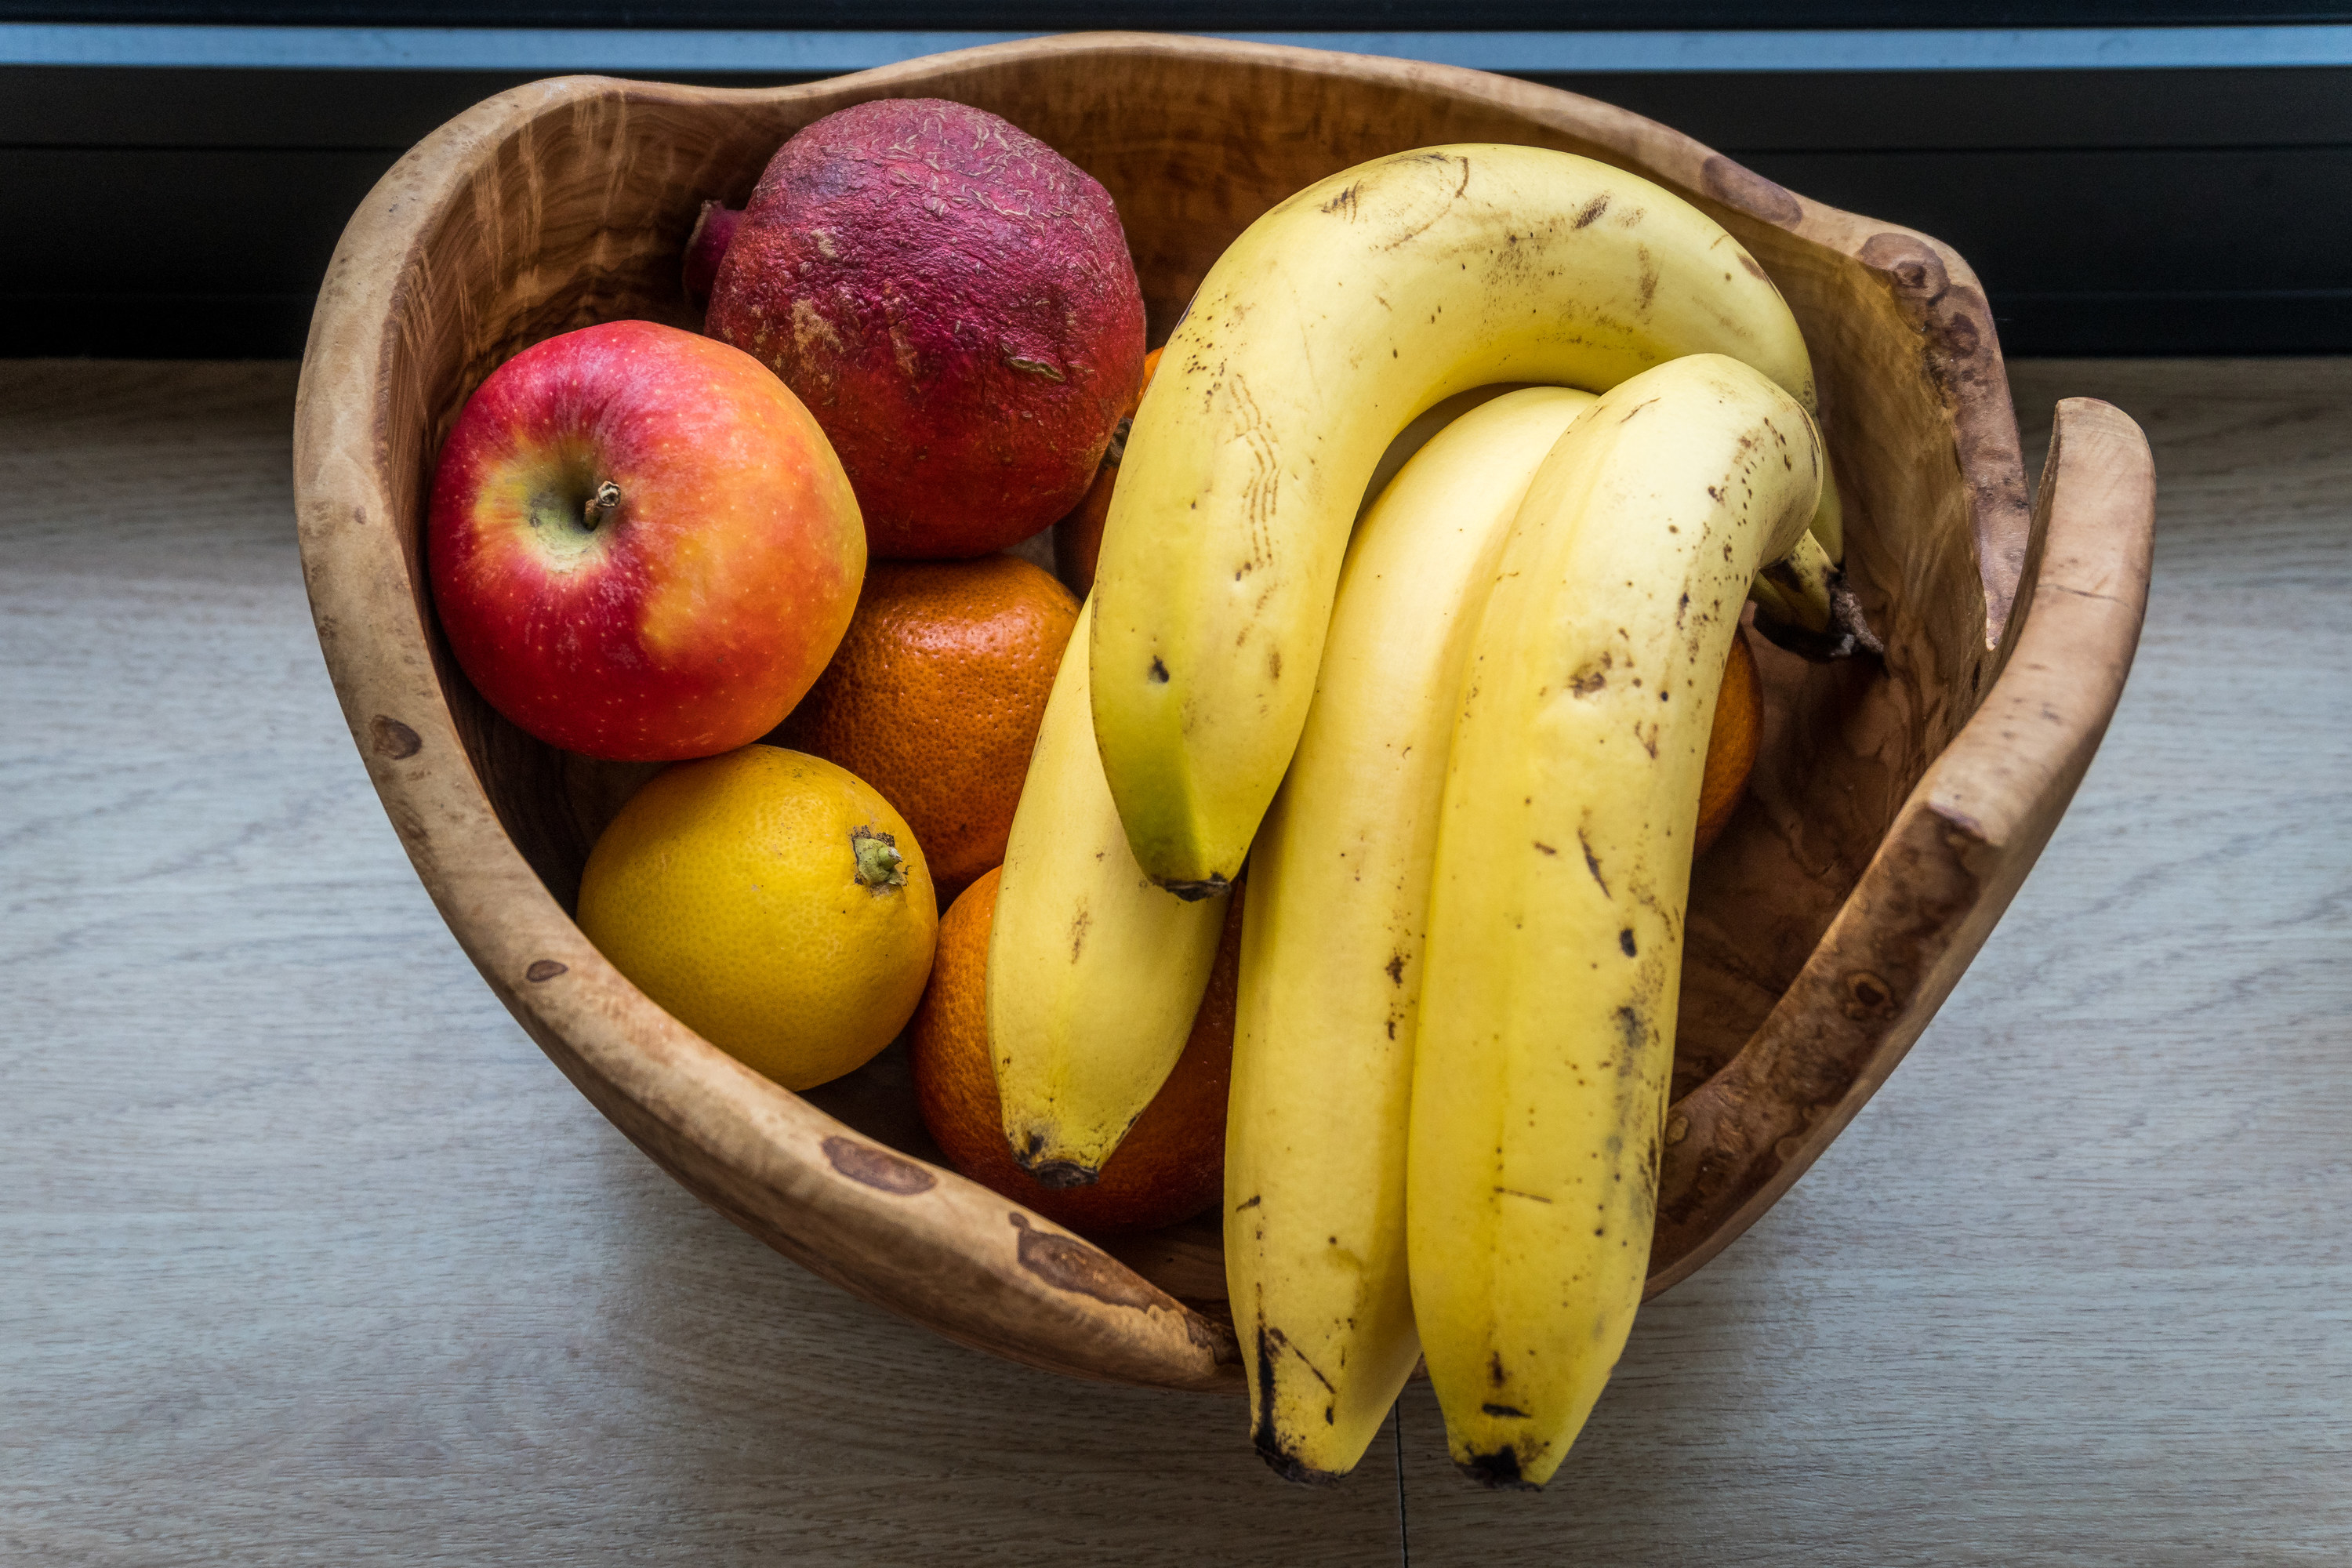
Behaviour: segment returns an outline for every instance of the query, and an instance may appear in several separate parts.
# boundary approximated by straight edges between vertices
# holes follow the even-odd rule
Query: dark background
[[[1616,102],[1675,126],[1810,197],[1935,233],[1967,256],[1985,282],[2011,354],[2352,353],[2352,68],[2269,68],[1539,75],[1530,79]],[[384,167],[431,128],[484,97],[544,71],[178,68],[143,66],[0,68],[0,354],[228,357],[299,355],[314,289],[344,220]],[[766,26],[1020,30],[1118,26],[1261,31],[1500,29],[2232,25],[2352,22],[2352,5],[2270,4],[2239,8],[2189,0],[2077,0],[2067,5],[1949,0],[1933,9],[1824,0],[1770,6],[1727,1],[1435,4],[1414,0],[1166,0],[1151,5],[1091,5],[1070,0],[577,0],[550,5],[491,0],[459,10],[446,0],[273,0],[171,5],[149,0],[0,0],[0,23],[154,22],[357,26]],[[809,79],[770,75],[683,79],[746,86]]]

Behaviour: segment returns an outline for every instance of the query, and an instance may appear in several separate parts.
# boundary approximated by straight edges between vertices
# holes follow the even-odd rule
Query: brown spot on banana
[[[1611,896],[1609,886],[1601,871],[1601,866],[1586,832],[1580,827],[1579,833],[1579,841],[1589,872],[1606,898]]]

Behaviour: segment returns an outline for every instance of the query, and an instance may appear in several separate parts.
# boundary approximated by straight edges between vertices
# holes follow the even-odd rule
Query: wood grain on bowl
[[[1815,667],[1763,648],[1764,743],[1749,798],[1695,872],[1654,1291],[1685,1275],[1751,1224],[1851,1118],[1918,1035],[2029,869],[2094,752],[2130,664],[2147,577],[2153,481],[2136,429],[2105,405],[2064,404],[2038,509],[2029,500],[1993,323],[1967,264],[1927,237],[1807,202],[1659,124],[1570,94],[1455,68],[1198,39],[1097,34],[997,46],[803,87],[747,92],[572,78],[520,88],[468,110],[404,156],[356,213],[331,263],[312,325],[297,417],[296,473],[303,557],[321,645],[352,731],[388,814],[451,929],[506,1005],[583,1093],[679,1181],[781,1251],[859,1294],[961,1341],[1040,1367],[1137,1384],[1203,1388],[1239,1381],[1209,1226],[1102,1250],[919,1158],[883,1060],[871,1081],[817,1093],[855,1127],[743,1068],[656,1009],[584,942],[568,914],[589,845],[646,773],[551,752],[490,712],[457,671],[434,625],[419,551],[424,499],[436,448],[467,395],[505,357],[559,331],[629,315],[688,323],[679,254],[705,198],[740,204],[786,135],[843,105],[885,96],[946,97],[999,112],[1087,168],[1118,203],[1158,341],[1223,247],[1256,215],[1301,186],[1367,158],[1426,143],[1489,141],[1558,146],[1642,173],[1703,205],[1737,235],[1788,300],[1810,342],[1845,515],[1849,572],[1887,656]]]

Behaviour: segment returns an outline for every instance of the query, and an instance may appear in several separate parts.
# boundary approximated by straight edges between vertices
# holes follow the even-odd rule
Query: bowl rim
[[[535,123],[599,100],[707,106],[803,100],[833,106],[933,86],[1005,65],[1071,67],[1117,55],[1344,76],[1492,105],[1603,147],[1734,226],[1768,225],[1859,261],[1916,310],[1926,353],[1949,361],[1937,384],[1955,437],[1987,599],[1986,647],[2000,645],[2033,537],[2016,429],[1990,311],[1965,260],[1933,238],[1801,198],[1677,132],[1593,99],[1460,68],[1267,45],[1152,34],[1097,32],[991,45],[790,88],[717,89],[570,76],[500,92],[440,127],[394,164],[352,217],[328,268],[305,351],[295,428],[295,481],[302,560],[321,647],[356,746],[421,880],[493,992],[584,1095],[682,1183],[775,1247],[856,1294],[959,1340],[1034,1365],[1126,1383],[1202,1389],[1238,1382],[1239,1351],[1229,1330],[1131,1272],[1098,1247],[958,1175],[878,1145],[709,1046],[648,1000],[596,953],[500,825],[440,690],[393,508],[394,368],[404,351],[401,313],[428,232],[465,194],[468,169]],[[1942,996],[1889,1019],[1853,1089],[1706,1237],[1651,1279],[1652,1293],[1686,1276],[1759,1215],[1876,1089]],[[1903,811],[1910,815],[1935,780],[1938,758]],[[1891,829],[1872,871],[1900,837]]]

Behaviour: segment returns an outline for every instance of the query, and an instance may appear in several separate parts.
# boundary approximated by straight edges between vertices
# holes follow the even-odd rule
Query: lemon
[[[903,818],[870,786],[835,764],[801,753],[760,744],[668,768],[640,789],[597,840],[583,871],[577,916],[582,930],[616,967],[651,998],[713,1044],[789,1089],[810,1089],[863,1066],[893,1039],[918,1005],[931,965],[939,920],[933,886],[921,853]]]

